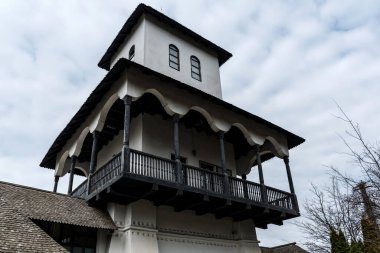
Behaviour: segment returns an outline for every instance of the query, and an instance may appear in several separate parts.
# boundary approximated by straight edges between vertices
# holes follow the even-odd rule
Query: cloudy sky
[[[223,99],[306,138],[306,143],[291,151],[290,158],[296,189],[301,205],[307,197],[311,182],[321,186],[328,181],[326,165],[333,165],[357,176],[359,172],[343,153],[347,151],[339,136],[344,135],[348,125],[335,117],[340,114],[335,102],[341,106],[351,118],[360,123],[364,136],[369,140],[378,139],[380,98],[380,5],[377,0],[254,1],[175,1],[143,1],[153,7],[231,52],[234,56],[221,67]],[[51,190],[53,186],[53,171],[41,168],[38,165],[53,141],[106,73],[97,67],[97,63],[127,18],[137,5],[139,1],[26,1],[0,0],[0,180]],[[290,221],[283,226],[270,225],[268,230],[258,230],[258,235],[263,245],[272,245],[304,240],[303,236]],[[264,165],[265,183],[288,191],[285,169],[281,161],[274,160]],[[67,177],[60,181],[59,192],[67,192]],[[257,180],[256,175],[250,175],[250,180]]]

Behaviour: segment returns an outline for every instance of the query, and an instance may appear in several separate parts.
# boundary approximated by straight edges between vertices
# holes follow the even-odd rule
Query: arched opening
[[[207,120],[206,117],[199,112],[195,110],[190,110],[186,115],[181,118],[181,124],[183,124],[188,128],[193,128],[198,132],[203,132],[207,134],[209,136],[215,135],[215,133],[212,129]]]
[[[232,126],[229,131],[225,134],[225,140],[233,145],[234,149],[234,154],[235,160],[238,160],[240,157],[248,155],[249,151],[251,151],[253,148],[248,142],[241,130],[237,127],[236,126]]]
[[[138,100],[133,102],[131,106],[131,118],[135,118],[141,114],[148,113],[146,114],[154,115],[158,115],[162,116],[163,119],[167,119],[170,117],[166,112],[163,107],[160,101],[154,94],[150,93],[145,93],[145,94],[141,96]]]

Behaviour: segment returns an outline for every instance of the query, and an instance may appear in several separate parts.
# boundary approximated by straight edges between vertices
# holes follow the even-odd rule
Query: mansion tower
[[[225,50],[161,13],[141,3],[130,16],[97,65],[108,72],[55,140],[43,159],[40,166],[55,170],[55,192],[60,177],[69,176],[68,194],[71,198],[82,199],[89,207],[101,210],[109,215],[115,225],[115,229],[105,228],[75,230],[63,225],[56,225],[55,229],[41,222],[40,226],[65,248],[71,252],[184,253],[260,253],[255,228],[267,228],[268,224],[282,225],[283,221],[300,216],[289,164],[289,150],[303,143],[304,139],[272,123],[223,101],[219,69],[232,55]],[[284,167],[276,169],[286,171],[289,185],[289,191],[283,191],[265,184],[265,162],[270,159],[283,159]],[[258,172],[259,178],[256,182],[247,181],[247,177],[254,169]],[[73,190],[73,178],[84,181]],[[81,211],[73,208],[72,213]]]

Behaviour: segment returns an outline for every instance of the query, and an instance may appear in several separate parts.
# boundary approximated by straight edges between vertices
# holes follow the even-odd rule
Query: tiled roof
[[[85,200],[78,198],[66,195],[42,190],[3,182],[0,182],[0,191],[1,201],[6,203],[24,217],[31,219],[82,226],[95,228],[110,229],[115,229],[116,227],[109,215],[105,212],[97,208],[88,205]]]
[[[16,208],[12,207],[11,203],[3,196],[3,192],[0,192],[0,252],[9,253],[26,252],[24,253],[33,252],[33,253],[40,252],[48,252],[55,253],[68,252],[68,251],[51,238],[28,218],[20,214]]]

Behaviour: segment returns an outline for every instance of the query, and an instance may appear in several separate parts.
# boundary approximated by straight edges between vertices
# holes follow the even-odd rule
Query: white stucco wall
[[[97,169],[106,164],[110,159],[116,155],[121,152],[122,145],[123,131],[119,131],[118,135],[115,136],[112,141],[110,141],[107,145],[103,146],[101,150],[98,151],[97,160]]]
[[[131,60],[142,65],[144,65],[144,58],[145,36],[145,20],[142,16],[139,21],[134,27],[134,28],[130,34],[125,40],[124,45],[120,46],[118,52],[112,57],[111,64],[110,63],[111,68],[115,65],[117,61],[121,58],[129,59],[129,51],[133,44],[134,46],[135,44],[135,56]]]
[[[197,216],[193,211],[174,212],[172,208],[167,206],[162,206],[156,207],[150,201],[144,200],[140,200],[126,206],[113,203],[108,203],[108,211],[118,228],[112,235],[108,252],[145,253],[202,253],[206,252],[225,253],[260,253],[254,223],[250,220],[239,222],[233,222],[231,218],[217,219],[211,214]]]
[[[101,150],[98,151],[97,162],[97,170],[113,158],[112,157],[121,152],[123,143],[123,130],[120,130],[118,134],[107,145],[103,146]],[[130,131],[130,148],[137,150],[142,150],[142,115],[139,116],[131,120]]]
[[[144,15],[135,26],[133,30],[118,51],[113,57],[111,61],[112,68],[119,58],[129,58],[129,51],[132,45],[135,45],[135,56],[132,60],[151,69],[164,74],[222,99],[222,94],[218,58],[216,53],[206,48],[189,37],[184,35],[176,30],[162,23],[158,23],[154,18]],[[179,50],[180,70],[178,71],[169,66],[169,44],[174,44]],[[201,68],[201,81],[196,80],[191,77],[191,67],[190,58],[193,54],[200,60]]]
[[[145,66],[159,72],[178,80],[217,97],[222,98],[219,68],[219,64],[217,54],[197,43],[192,39],[184,35],[176,30],[156,21],[156,20],[148,16],[146,21],[145,30]],[[169,44],[173,44],[179,49],[180,67],[180,71],[175,70],[169,66]],[[191,69],[190,58],[193,55],[200,59],[202,82],[196,80],[191,77]]]
[[[187,128],[180,123],[179,131],[180,155],[187,158],[187,164],[197,167],[199,167],[199,161],[210,163],[214,165],[220,166],[221,164],[219,141],[216,136],[208,136],[203,132],[199,132],[194,129]],[[142,151],[169,159],[172,153],[174,153],[173,120],[164,120],[161,116],[157,115],[143,114],[143,144]],[[235,173],[235,164],[233,146],[231,143],[225,142],[225,146],[226,162],[227,168],[231,170],[234,175]],[[193,152],[193,151],[195,151],[195,156]]]

